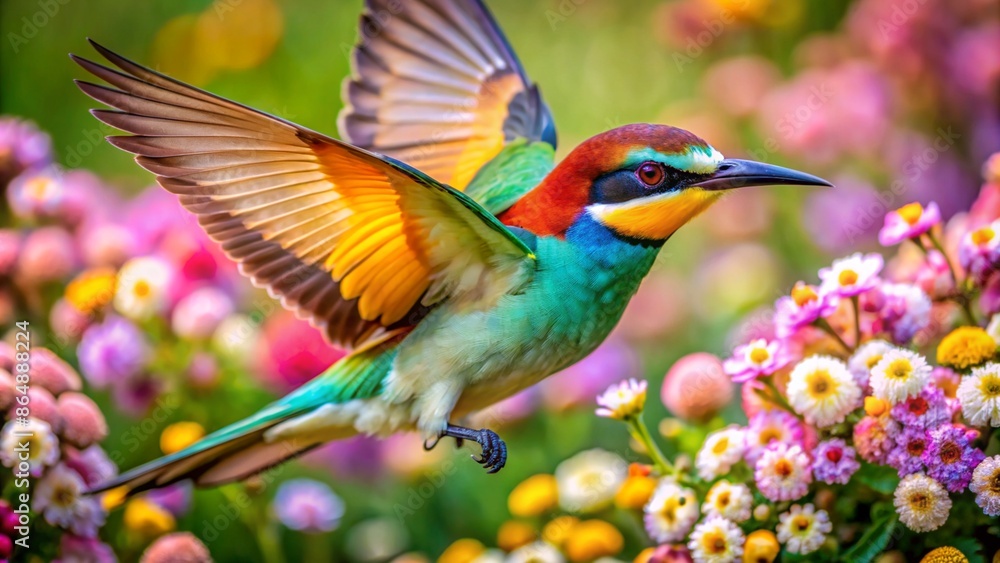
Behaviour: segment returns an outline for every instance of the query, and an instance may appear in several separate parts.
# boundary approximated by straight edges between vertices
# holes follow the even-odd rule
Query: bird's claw
[[[478,458],[473,455],[472,457],[476,462],[481,464],[490,474],[497,473],[505,466],[507,458],[507,447],[504,441],[500,438],[498,434],[488,429],[482,429],[477,432],[476,440],[480,445],[482,449],[482,455]]]
[[[441,432],[440,436],[447,436],[455,438],[460,445],[463,440],[473,440],[481,446],[481,453],[479,457],[473,455],[472,458],[486,469],[488,473],[497,473],[505,466],[507,459],[507,446],[497,433],[488,429],[482,429],[476,430],[464,427],[448,424],[445,429]],[[425,449],[433,448],[437,441],[430,443],[425,442]]]

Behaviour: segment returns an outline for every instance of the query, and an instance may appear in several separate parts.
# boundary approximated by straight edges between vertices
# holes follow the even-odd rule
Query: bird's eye
[[[662,165],[652,162],[646,162],[639,167],[636,171],[637,176],[646,186],[653,187],[659,185],[662,181],[665,175]]]

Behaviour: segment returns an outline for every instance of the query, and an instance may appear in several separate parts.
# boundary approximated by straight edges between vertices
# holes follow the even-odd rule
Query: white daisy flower
[[[882,256],[874,253],[866,255],[857,253],[834,261],[831,267],[821,269],[819,273],[821,280],[821,290],[844,297],[856,296],[876,286],[879,280],[878,276],[884,266],[884,260]]]
[[[132,259],[125,263],[119,271],[113,303],[116,310],[132,320],[143,321],[164,310],[167,305],[167,289],[169,285],[172,269],[164,260],[149,255]]]
[[[0,462],[20,474],[25,468],[30,475],[36,477],[40,476],[46,466],[52,465],[59,459],[59,441],[47,422],[30,417],[25,419],[25,425],[19,424],[16,419],[8,421],[0,432]],[[25,460],[20,459],[21,454],[28,456]]]
[[[640,381],[629,379],[612,385],[595,400],[600,407],[596,411],[597,416],[622,420],[636,416],[642,412],[646,400],[647,384],[646,380]]]
[[[652,539],[660,543],[682,541],[699,517],[699,509],[697,500],[694,493],[691,489],[682,487],[672,480],[663,478],[659,482],[650,499],[644,508],[644,522],[647,532]]]
[[[973,369],[970,375],[963,377],[957,390],[956,395],[960,402],[963,415],[970,425],[1000,427],[1000,364],[991,363]]]
[[[862,392],[844,363],[832,357],[824,356],[812,356],[799,363],[791,372],[787,388],[788,401],[795,411],[804,416],[807,423],[823,428],[842,422],[851,411],[860,406]]]
[[[795,504],[786,512],[779,516],[780,521],[776,529],[778,539],[790,553],[805,554],[812,553],[820,548],[826,539],[826,535],[833,529],[827,512],[823,510],[816,511],[812,504],[801,505]]]
[[[870,382],[873,395],[892,404],[896,404],[912,396],[916,396],[930,382],[932,369],[924,357],[911,351],[902,349],[894,349],[887,352],[872,370]]]
[[[559,504],[565,511],[584,513],[597,511],[611,504],[617,491],[628,475],[628,464],[616,454],[600,449],[593,449],[581,452],[559,464],[554,472],[557,482]]]
[[[75,471],[60,463],[51,469],[39,480],[34,493],[32,509],[42,513],[48,523],[85,537],[93,537],[105,520],[106,516],[97,497],[85,495],[87,488],[81,476]]]
[[[969,488],[971,492],[976,493],[976,502],[987,516],[1000,516],[1000,455],[986,458],[975,468]]]
[[[775,502],[796,500],[807,494],[809,485],[812,481],[812,472],[810,468],[810,459],[800,446],[777,443],[769,447],[759,459],[755,468],[755,481],[759,491],[767,498]]]
[[[738,523],[748,520],[751,516],[753,496],[749,488],[743,484],[732,484],[727,480],[720,480],[711,487],[707,494],[705,502],[702,506],[702,512],[707,515],[718,515]]]
[[[724,429],[714,432],[708,436],[696,456],[695,464],[699,475],[702,479],[711,480],[721,475],[728,473],[732,466],[741,460],[745,450],[745,432],[737,426],[730,426]]]
[[[881,360],[885,353],[895,348],[892,344],[884,340],[878,339],[866,342],[859,347],[857,349],[848,361],[848,368],[858,385],[863,388],[867,386],[870,378],[871,371],[877,363]]]
[[[894,504],[901,521],[910,529],[917,532],[927,532],[935,530],[942,526],[948,519],[952,503],[948,494],[942,485],[935,480],[921,473],[914,473],[903,478],[897,487],[894,494]]]
[[[511,552],[506,559],[504,563],[562,563],[566,560],[557,548],[548,543],[539,541],[527,544]]]
[[[699,563],[731,563],[739,560],[742,555],[745,537],[742,531],[735,523],[719,516],[711,516],[698,525],[691,534],[688,544],[693,560]]]

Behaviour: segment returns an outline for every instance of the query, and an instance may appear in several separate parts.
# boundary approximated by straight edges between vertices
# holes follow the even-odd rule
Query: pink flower
[[[178,336],[190,340],[206,339],[212,335],[219,324],[228,316],[233,313],[234,305],[229,296],[221,290],[212,286],[207,286],[196,290],[180,300],[172,312],[172,326],[174,331]]]
[[[667,373],[661,389],[661,397],[664,404],[675,416],[687,420],[707,420],[729,403],[733,395],[733,386],[729,377],[725,374],[721,361],[715,356],[705,353],[694,353],[683,357],[674,364]]]
[[[859,455],[865,460],[871,463],[885,464],[889,453],[896,445],[895,439],[900,431],[900,426],[886,414],[878,417],[870,416],[863,417],[854,427],[853,436],[854,445]]]
[[[212,559],[208,550],[202,542],[189,532],[177,532],[160,537],[143,553],[140,559],[140,563],[171,563],[180,561],[192,563],[211,563]]]
[[[104,417],[96,403],[81,393],[69,392],[61,395],[58,400],[57,405],[58,410],[65,422],[65,426],[61,436],[68,442],[80,448],[84,448],[102,440],[107,436],[108,428]]]
[[[856,253],[850,256],[834,261],[831,267],[820,269],[819,274],[822,281],[821,286],[821,293],[835,294],[841,297],[851,297],[856,296],[875,287],[879,281],[879,275],[884,265],[884,260],[882,256],[874,253],[866,255]]]
[[[766,450],[755,465],[755,482],[762,495],[773,502],[796,500],[805,495],[812,480],[812,475],[809,458],[799,445],[789,445],[781,443],[776,443]]]
[[[68,276],[75,265],[76,261],[73,239],[67,231],[60,227],[51,226],[40,228],[34,231],[26,238],[20,254],[17,270],[18,275],[25,283],[43,283],[59,280]]]
[[[751,416],[745,435],[746,444],[745,457],[748,464],[753,467],[768,448],[773,445],[779,443],[791,445],[795,444],[802,445],[805,436],[803,424],[800,420],[788,412],[778,409],[772,409],[759,412]]]
[[[298,387],[320,373],[345,354],[344,352],[329,345],[318,330],[312,327],[305,321],[296,319],[290,312],[281,312],[269,317],[263,328],[264,344],[258,351],[266,382],[279,390],[287,391]],[[593,400],[591,395],[587,400]]]
[[[913,202],[887,214],[884,221],[884,225],[879,234],[879,242],[884,246],[892,246],[900,243],[905,240],[917,237],[927,232],[934,226],[941,222],[941,214],[938,205],[932,201],[925,209],[919,202]]]
[[[837,295],[822,291],[815,287],[799,281],[793,288],[790,295],[781,297],[777,301],[774,321],[776,334],[779,338],[787,338],[804,326],[810,325],[818,319],[829,315],[836,311],[838,300]]]
[[[961,238],[958,255],[960,265],[970,274],[983,281],[1000,266],[1000,219],[987,225],[971,231]]]
[[[725,371],[736,383],[743,383],[761,376],[771,375],[785,366],[791,361],[790,355],[780,341],[769,342],[763,339],[757,339],[747,344],[739,346],[735,349],[733,356],[725,361],[723,365]]]
[[[847,445],[845,441],[837,437],[820,443],[813,452],[813,474],[817,480],[830,484],[847,484],[853,474],[860,468],[860,464],[856,458],[856,452],[854,448]]]

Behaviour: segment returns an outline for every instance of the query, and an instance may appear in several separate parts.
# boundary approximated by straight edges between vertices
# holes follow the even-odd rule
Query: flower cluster
[[[35,348],[30,351],[30,381],[15,381],[17,351],[6,343],[0,343],[0,408],[3,424],[0,430],[0,461],[11,477],[10,495],[0,502],[0,558],[9,559],[16,542],[26,535],[19,530],[47,527],[65,543],[78,543],[90,545],[92,554],[110,549],[95,539],[106,518],[106,511],[97,497],[85,495],[87,489],[117,474],[116,466],[98,443],[106,437],[108,429],[104,416],[95,403],[81,392],[81,378],[71,367],[47,349]],[[24,502],[21,494],[28,494],[29,502]]]
[[[683,393],[687,399],[724,392],[708,382],[720,371],[741,386],[746,425],[685,427],[675,419],[666,419],[659,428],[677,454],[671,463],[642,423],[647,384],[629,379],[599,395],[597,415],[626,422],[637,449],[652,458],[652,466],[635,466],[626,474],[624,462],[590,460],[612,454],[590,451],[566,461],[555,474],[551,498],[527,492],[537,486],[527,480],[512,495],[511,512],[520,517],[536,516],[559,506],[573,515],[610,506],[641,512],[648,538],[658,546],[645,553],[646,561],[775,561],[782,552],[819,560],[852,559],[869,542],[891,537],[898,525],[918,534],[932,534],[927,546],[990,524],[1000,513],[1000,456],[988,438],[1000,425],[1000,314],[994,323],[986,294],[1000,264],[1000,256],[990,245],[995,217],[978,222],[958,218],[944,225],[938,206],[913,203],[887,214],[880,238],[886,245],[911,245],[923,251],[924,263],[903,269],[898,258],[887,261],[879,254],[852,254],[819,271],[817,283],[800,282],[776,302],[773,315],[722,363],[697,356],[681,359],[664,382],[664,402],[677,416],[713,426],[713,410],[698,412],[672,406],[670,394]],[[929,293],[919,281],[928,270],[938,272],[941,262],[951,283]],[[543,534],[540,538],[561,554],[566,550]],[[594,551],[587,556],[614,556],[614,551]],[[690,434],[701,436],[692,450]]]

